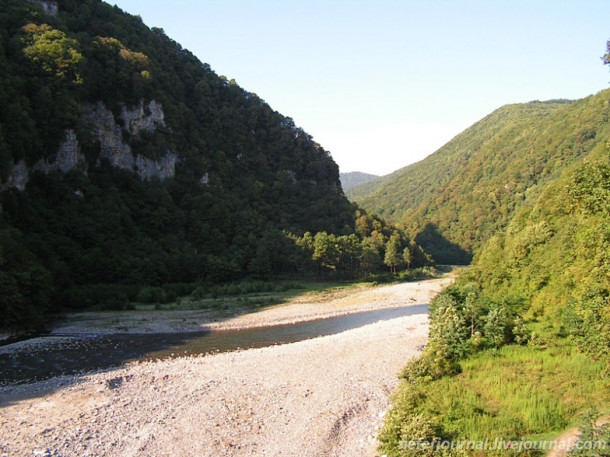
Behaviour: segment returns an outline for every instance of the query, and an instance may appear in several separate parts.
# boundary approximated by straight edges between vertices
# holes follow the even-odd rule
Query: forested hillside
[[[608,142],[600,142],[583,161],[566,169],[560,178],[548,184],[531,205],[518,211],[506,228],[492,237],[477,254],[468,272],[460,277],[457,284],[436,297],[431,307],[430,341],[422,358],[408,365],[403,372],[404,379],[381,437],[382,451],[391,456],[429,455],[418,449],[406,452],[399,444],[415,440],[430,443],[440,440],[453,440],[537,442],[542,439],[553,439],[569,427],[582,426],[584,440],[610,440],[608,430],[594,424],[599,417],[608,415],[610,356],[610,147]],[[481,455],[470,449],[450,451],[443,455]],[[509,450],[495,449],[484,455],[514,455]],[[543,449],[530,447],[530,456],[546,455]],[[570,455],[604,455],[575,453]]]
[[[380,437],[380,452],[390,456],[443,456],[513,455],[542,456],[559,446],[568,447],[558,439],[567,430],[578,427],[580,443],[564,455],[606,456],[610,440],[610,431],[599,418],[608,416],[610,360],[610,147],[608,125],[609,90],[555,111],[546,118],[553,123],[546,125],[531,123],[541,137],[536,140],[527,124],[522,126],[523,135],[515,137],[515,145],[526,139],[531,147],[545,162],[548,178],[544,184],[539,180],[520,205],[508,212],[505,227],[495,229],[477,252],[469,269],[459,277],[455,285],[442,292],[431,304],[429,342],[420,358],[409,363],[402,373],[403,380]],[[559,146],[559,154],[548,154],[548,149],[537,149],[545,143]],[[494,176],[505,176],[504,170],[495,167]],[[442,447],[442,443],[453,443],[456,447]],[[605,63],[610,63],[610,52],[605,55]]]
[[[466,130],[426,159],[392,174],[351,190],[347,195],[366,208],[403,225],[439,263],[465,263],[498,230],[506,227],[513,216],[523,205],[532,204],[546,184],[557,177],[568,166],[579,161],[607,138],[610,91],[603,91],[598,94],[575,102],[561,101],[539,102],[504,106]]]
[[[341,190],[338,168],[328,153],[289,118],[272,110],[262,99],[216,73],[159,29],[150,29],[138,18],[98,0],[25,1],[5,0],[0,5],[0,280],[0,326],[35,326],[43,322],[46,311],[95,305],[122,307],[148,286],[164,288],[168,296],[189,293],[193,288],[242,278],[351,276],[405,266],[403,250],[409,251],[409,265],[428,261],[409,239],[380,220],[355,211]],[[386,245],[392,238],[397,260],[384,264]]]
[[[360,172],[347,172],[345,173],[340,173],[340,178],[343,190],[346,191],[360,185],[375,179],[379,177],[376,175]]]

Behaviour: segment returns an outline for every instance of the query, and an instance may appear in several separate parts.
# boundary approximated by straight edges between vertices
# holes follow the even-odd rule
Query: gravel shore
[[[233,329],[259,327],[294,323],[355,313],[403,306],[411,304],[426,304],[430,299],[431,294],[436,293],[453,280],[452,274],[441,278],[416,282],[377,286],[362,286],[320,296],[316,294],[312,297],[308,295],[291,300],[284,304],[270,306],[256,311],[248,310],[237,310],[235,315],[218,317],[213,311],[203,310],[79,312],[68,315],[66,320],[58,323],[52,330],[51,335],[62,335],[134,333],[153,333],[196,332],[209,329]]]
[[[260,456],[375,456],[376,436],[389,404],[389,396],[399,383],[396,375],[408,359],[418,354],[418,349],[427,339],[427,314],[419,314],[375,323],[339,334],[288,344],[244,351],[158,361],[132,363],[124,367],[77,378],[63,377],[33,384],[3,388],[0,397],[0,456]],[[443,279],[386,286],[365,291],[364,307],[370,306],[376,293],[380,307],[427,303],[450,279]],[[300,303],[293,307],[280,307],[252,315],[235,317],[240,325],[261,323],[269,318],[276,321],[292,317],[313,316]],[[358,308],[361,298],[343,297],[343,308]],[[339,313],[342,305],[329,303],[329,310]]]

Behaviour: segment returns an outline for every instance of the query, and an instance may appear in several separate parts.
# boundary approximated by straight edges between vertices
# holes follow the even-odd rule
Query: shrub
[[[93,307],[105,310],[114,310],[133,309],[133,305],[129,305],[129,302],[136,299],[139,289],[137,286],[113,284],[93,284],[89,285],[75,286],[66,290],[63,294],[63,303],[70,308],[82,308]]]
[[[514,322],[513,326],[512,331],[514,337],[514,341],[516,344],[523,345],[528,344],[532,337],[532,333],[526,323],[521,317],[517,317]]]
[[[465,356],[468,351],[468,327],[455,299],[450,293],[441,293],[435,298],[431,311],[430,338],[430,343],[438,350],[442,347],[442,356],[451,360],[458,359]]]
[[[197,287],[192,291],[190,295],[192,299],[197,300],[203,299],[206,296],[207,292],[207,288],[202,285]]]
[[[139,292],[136,299],[138,302],[145,303],[162,303],[165,301],[166,297],[165,291],[160,287],[143,287]]]
[[[564,324],[571,337],[582,351],[586,353],[595,359],[599,359],[608,358],[610,351],[610,295],[606,290],[592,289],[585,292],[579,299],[574,301],[564,312],[563,317]]]
[[[506,312],[504,308],[500,306],[493,307],[485,317],[485,323],[483,327],[483,333],[488,344],[492,347],[499,347],[508,341],[507,336],[507,331],[508,329]]]
[[[442,378],[442,377],[456,374],[460,372],[460,364],[454,359],[450,358],[447,354],[446,348],[442,347],[436,348],[432,345],[428,345],[424,354],[420,357],[412,360],[404,367],[399,376],[409,383],[414,384],[418,384],[427,383]]]

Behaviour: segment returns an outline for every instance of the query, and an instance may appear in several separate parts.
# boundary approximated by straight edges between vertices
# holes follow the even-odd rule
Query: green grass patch
[[[394,406],[388,417],[380,438],[382,453],[393,456],[411,455],[400,449],[400,442],[408,438],[400,433],[412,417],[420,413],[436,426],[440,437],[455,440],[479,441],[500,439],[509,440],[539,440],[552,439],[566,429],[579,424],[586,412],[594,406],[604,413],[609,412],[610,384],[604,363],[596,362],[582,354],[565,340],[561,340],[553,346],[546,348],[510,345],[499,349],[480,352],[461,362],[462,372],[457,375],[415,385],[403,381],[394,398]],[[471,451],[465,455],[516,455],[511,451],[487,451],[483,454]],[[545,455],[530,450],[528,455]]]

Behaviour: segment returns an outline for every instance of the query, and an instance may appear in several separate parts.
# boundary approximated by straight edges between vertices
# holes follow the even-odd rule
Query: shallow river
[[[31,382],[61,375],[71,375],[120,365],[128,361],[158,359],[227,351],[289,343],[317,337],[335,334],[379,321],[427,312],[427,305],[412,305],[404,307],[351,314],[342,316],[293,324],[240,330],[223,330],[167,334],[124,334],[102,335],[66,335],[46,336],[44,344],[10,350],[10,346],[5,346],[0,353],[0,385],[18,382]]]

